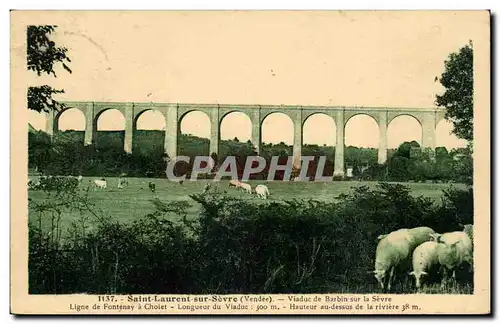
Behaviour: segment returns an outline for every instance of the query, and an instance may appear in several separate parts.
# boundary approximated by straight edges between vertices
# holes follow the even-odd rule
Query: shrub
[[[30,293],[88,292],[93,293],[182,293],[197,294],[220,293],[272,293],[373,292],[376,288],[374,277],[368,273],[373,267],[377,236],[401,228],[429,226],[440,232],[455,230],[459,222],[472,223],[472,191],[449,189],[445,192],[441,204],[437,206],[428,198],[412,196],[408,188],[398,184],[380,183],[374,190],[364,186],[358,187],[328,203],[311,200],[268,201],[256,204],[248,200],[234,198],[215,191],[204,195],[194,194],[190,197],[201,206],[200,217],[188,221],[186,209],[191,206],[185,202],[164,203],[159,200],[152,200],[157,210],[131,223],[120,223],[100,218],[91,231],[82,223],[74,222],[66,239],[52,233],[59,231],[58,221],[48,230],[30,223],[30,253],[29,257]],[[42,208],[31,207],[32,212],[50,212],[58,217],[73,207],[90,212],[85,196],[77,192],[68,194],[69,202],[62,210],[56,201],[50,201]]]

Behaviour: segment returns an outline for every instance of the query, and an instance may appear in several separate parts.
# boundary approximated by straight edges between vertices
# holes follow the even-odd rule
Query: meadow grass
[[[107,189],[101,190],[90,187],[89,199],[95,206],[96,212],[122,222],[131,222],[155,211],[155,207],[150,200],[157,198],[163,202],[185,201],[188,205],[187,218],[196,218],[201,210],[199,205],[188,196],[192,194],[201,193],[207,181],[212,184],[211,190],[217,190],[231,196],[258,203],[264,203],[264,200],[258,198],[254,193],[250,195],[233,187],[228,187],[228,180],[222,180],[216,183],[210,180],[186,181],[182,184],[164,179],[138,178],[128,178],[129,184],[122,189],[117,188],[118,178],[107,178]],[[264,184],[269,187],[270,195],[267,201],[281,201],[293,199],[311,199],[332,202],[338,195],[348,192],[352,187],[366,186],[374,188],[378,182],[366,181],[305,182],[259,181],[249,181],[253,188],[259,184]],[[442,195],[442,190],[448,188],[450,184],[434,183],[403,183],[410,188],[413,195],[422,195],[433,199],[438,203]],[[40,191],[29,190],[28,195],[34,202],[41,202],[47,198],[47,194]],[[80,215],[76,213],[64,213],[62,221],[63,226]],[[80,190],[86,190],[89,186],[91,181],[99,177],[85,177],[80,186]],[[148,186],[149,181],[155,182],[156,191],[152,193]],[[452,184],[456,187],[465,188],[464,184]],[[36,215],[30,214],[30,221],[35,220]]]
[[[89,191],[89,200],[95,205],[96,213],[108,216],[120,222],[132,222],[143,217],[147,214],[155,211],[155,207],[151,200],[157,198],[164,202],[184,201],[189,205],[187,218],[193,218],[198,217],[202,207],[188,196],[192,194],[201,193],[207,181],[187,181],[181,184],[163,179],[139,178],[128,178],[129,185],[122,189],[117,188],[117,178],[107,178],[108,188],[104,190],[93,189]],[[268,186],[271,194],[268,201],[281,201],[293,199],[314,199],[320,201],[331,201],[341,194],[346,193],[355,187],[366,186],[373,188],[377,186],[377,182],[342,181],[336,182],[285,182],[249,181],[253,188],[258,184],[264,183]],[[473,288],[471,284],[461,284],[451,283],[443,289],[438,283],[426,284],[420,291],[416,291],[413,280],[408,277],[400,283],[395,284],[392,293],[455,294],[473,294]],[[450,184],[404,183],[404,185],[409,187],[413,195],[429,197],[439,203],[442,196],[442,190],[450,187]],[[364,285],[356,286],[349,285],[341,286],[326,286],[327,290],[338,293],[364,293],[368,292],[383,293],[372,276],[368,274]],[[212,186],[212,190],[217,190],[231,196],[261,204],[266,202],[254,194],[250,195],[233,187],[228,187],[228,180],[217,182],[208,181]],[[63,213],[61,226],[63,230],[68,227],[71,222],[82,216],[77,212],[72,213]],[[29,198],[36,202],[42,202],[48,198],[45,192],[29,190]],[[83,191],[89,188],[90,182],[98,177],[86,177],[80,185],[79,190]],[[149,181],[155,182],[156,188],[155,192],[151,192],[148,186]],[[37,221],[37,212],[29,215],[31,221]],[[452,184],[459,188],[465,188],[464,184]],[[48,226],[49,216],[44,221]]]

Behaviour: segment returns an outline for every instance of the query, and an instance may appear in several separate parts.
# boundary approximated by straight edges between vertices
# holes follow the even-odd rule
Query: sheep
[[[462,225],[463,229],[463,230],[469,237],[472,243],[472,245],[474,244],[473,235],[473,225],[471,224],[465,224],[467,225]]]
[[[411,245],[410,247],[412,251],[418,246],[423,243],[432,239],[431,235],[435,234],[435,232],[432,228],[423,226],[421,227],[417,227],[408,229],[410,235],[412,239],[411,240]]]
[[[382,289],[384,289],[384,280],[389,270],[389,277],[387,287],[389,291],[391,287],[391,283],[394,279],[394,272],[396,268],[408,268],[410,265],[410,261],[411,255],[416,247],[425,242],[432,240],[430,235],[435,233],[434,230],[428,227],[416,227],[409,229],[405,228],[394,231],[388,234],[383,234],[378,236],[379,241],[376,252],[375,270],[373,272]]]
[[[422,276],[426,276],[429,272],[439,264],[437,249],[438,243],[434,241],[426,241],[418,246],[413,252],[412,259],[413,270],[409,274],[415,276],[416,288],[420,290]]]
[[[250,184],[246,183],[240,183],[240,188],[244,191],[251,194],[252,193],[252,189]]]
[[[446,286],[448,279],[448,272],[452,270],[452,279],[455,280],[455,270],[464,263],[468,263],[471,271],[473,267],[472,247],[472,243],[467,233],[460,231],[451,232],[442,234],[434,234],[430,236],[438,243],[437,250],[438,258],[442,274],[441,288],[442,287]]]
[[[99,179],[101,180],[94,180],[93,182],[96,187],[102,190],[106,189],[107,185],[107,183],[105,179],[103,178]]]
[[[411,238],[407,229],[392,232],[384,236],[379,242],[376,250],[375,269],[373,272],[382,289],[390,290],[392,281],[393,281],[395,268],[399,267],[403,263],[409,258],[410,252],[410,244]],[[388,284],[384,284],[386,280]]]
[[[270,195],[269,191],[267,187],[268,186],[262,185],[258,185],[257,187],[256,185],[255,191],[258,196],[264,199],[267,199],[267,196]]]
[[[232,187],[233,186],[237,188],[241,186],[241,182],[240,181],[236,179],[233,179],[229,181],[228,187]]]
[[[393,233],[399,231],[408,231],[409,234],[411,238],[410,243],[411,243],[410,247],[412,251],[413,253],[413,251],[416,247],[424,242],[432,240],[432,234],[436,234],[434,230],[428,227],[414,227],[416,228],[411,228],[409,229],[405,228],[397,230],[398,231],[390,232]],[[389,235],[390,234],[382,234],[377,237],[378,240],[381,240]]]

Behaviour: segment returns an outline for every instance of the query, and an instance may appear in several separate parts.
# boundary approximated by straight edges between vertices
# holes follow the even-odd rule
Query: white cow
[[[103,178],[99,180],[94,180],[93,182],[96,187],[97,188],[103,190],[107,188],[107,183],[105,179]]]
[[[252,189],[250,184],[241,182],[240,184],[240,188],[244,191],[250,194],[252,193]]]
[[[267,196],[270,195],[269,191],[267,186],[263,185],[258,185],[257,187],[256,185],[255,191],[256,193],[260,198],[267,199]]]

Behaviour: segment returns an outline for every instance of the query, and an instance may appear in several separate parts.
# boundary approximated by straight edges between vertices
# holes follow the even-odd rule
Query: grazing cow
[[[472,243],[467,233],[460,231],[451,232],[442,234],[435,234],[431,235],[434,241],[438,242],[437,250],[438,258],[441,270],[443,275],[441,283],[441,287],[443,287],[447,284],[448,278],[448,272],[452,270],[452,279],[455,279],[455,270],[463,264],[468,262],[471,272],[473,266]]]
[[[421,285],[422,276],[426,276],[434,268],[439,265],[439,262],[437,250],[438,243],[434,241],[428,241],[421,244],[414,250],[412,258],[413,271],[408,274],[415,276],[416,285],[416,289],[420,289]]]
[[[99,179],[101,180],[94,180],[93,182],[96,187],[97,188],[103,190],[107,188],[107,183],[105,179],[103,178]]]
[[[240,181],[236,179],[233,179],[229,181],[228,187],[232,187],[233,186],[237,188],[239,188],[241,186],[241,182]]]
[[[257,187],[256,185],[255,191],[256,193],[260,198],[267,199],[267,196],[270,194],[268,189],[267,186],[263,185],[258,185]]]
[[[148,185],[150,190],[154,193],[155,191],[155,183],[154,183],[150,181]]]
[[[378,237],[379,241],[376,252],[375,269],[373,272],[382,289],[387,288],[387,290],[391,290],[391,283],[394,279],[394,271],[398,268],[408,268],[410,264],[411,255],[416,247],[425,242],[431,240],[431,234],[436,233],[430,227],[417,227],[409,229],[405,228],[394,231],[388,234],[379,235]],[[383,284],[388,273],[389,275],[387,285]]]
[[[250,194],[252,193],[252,189],[250,184],[246,183],[240,183],[240,188],[244,191]]]

